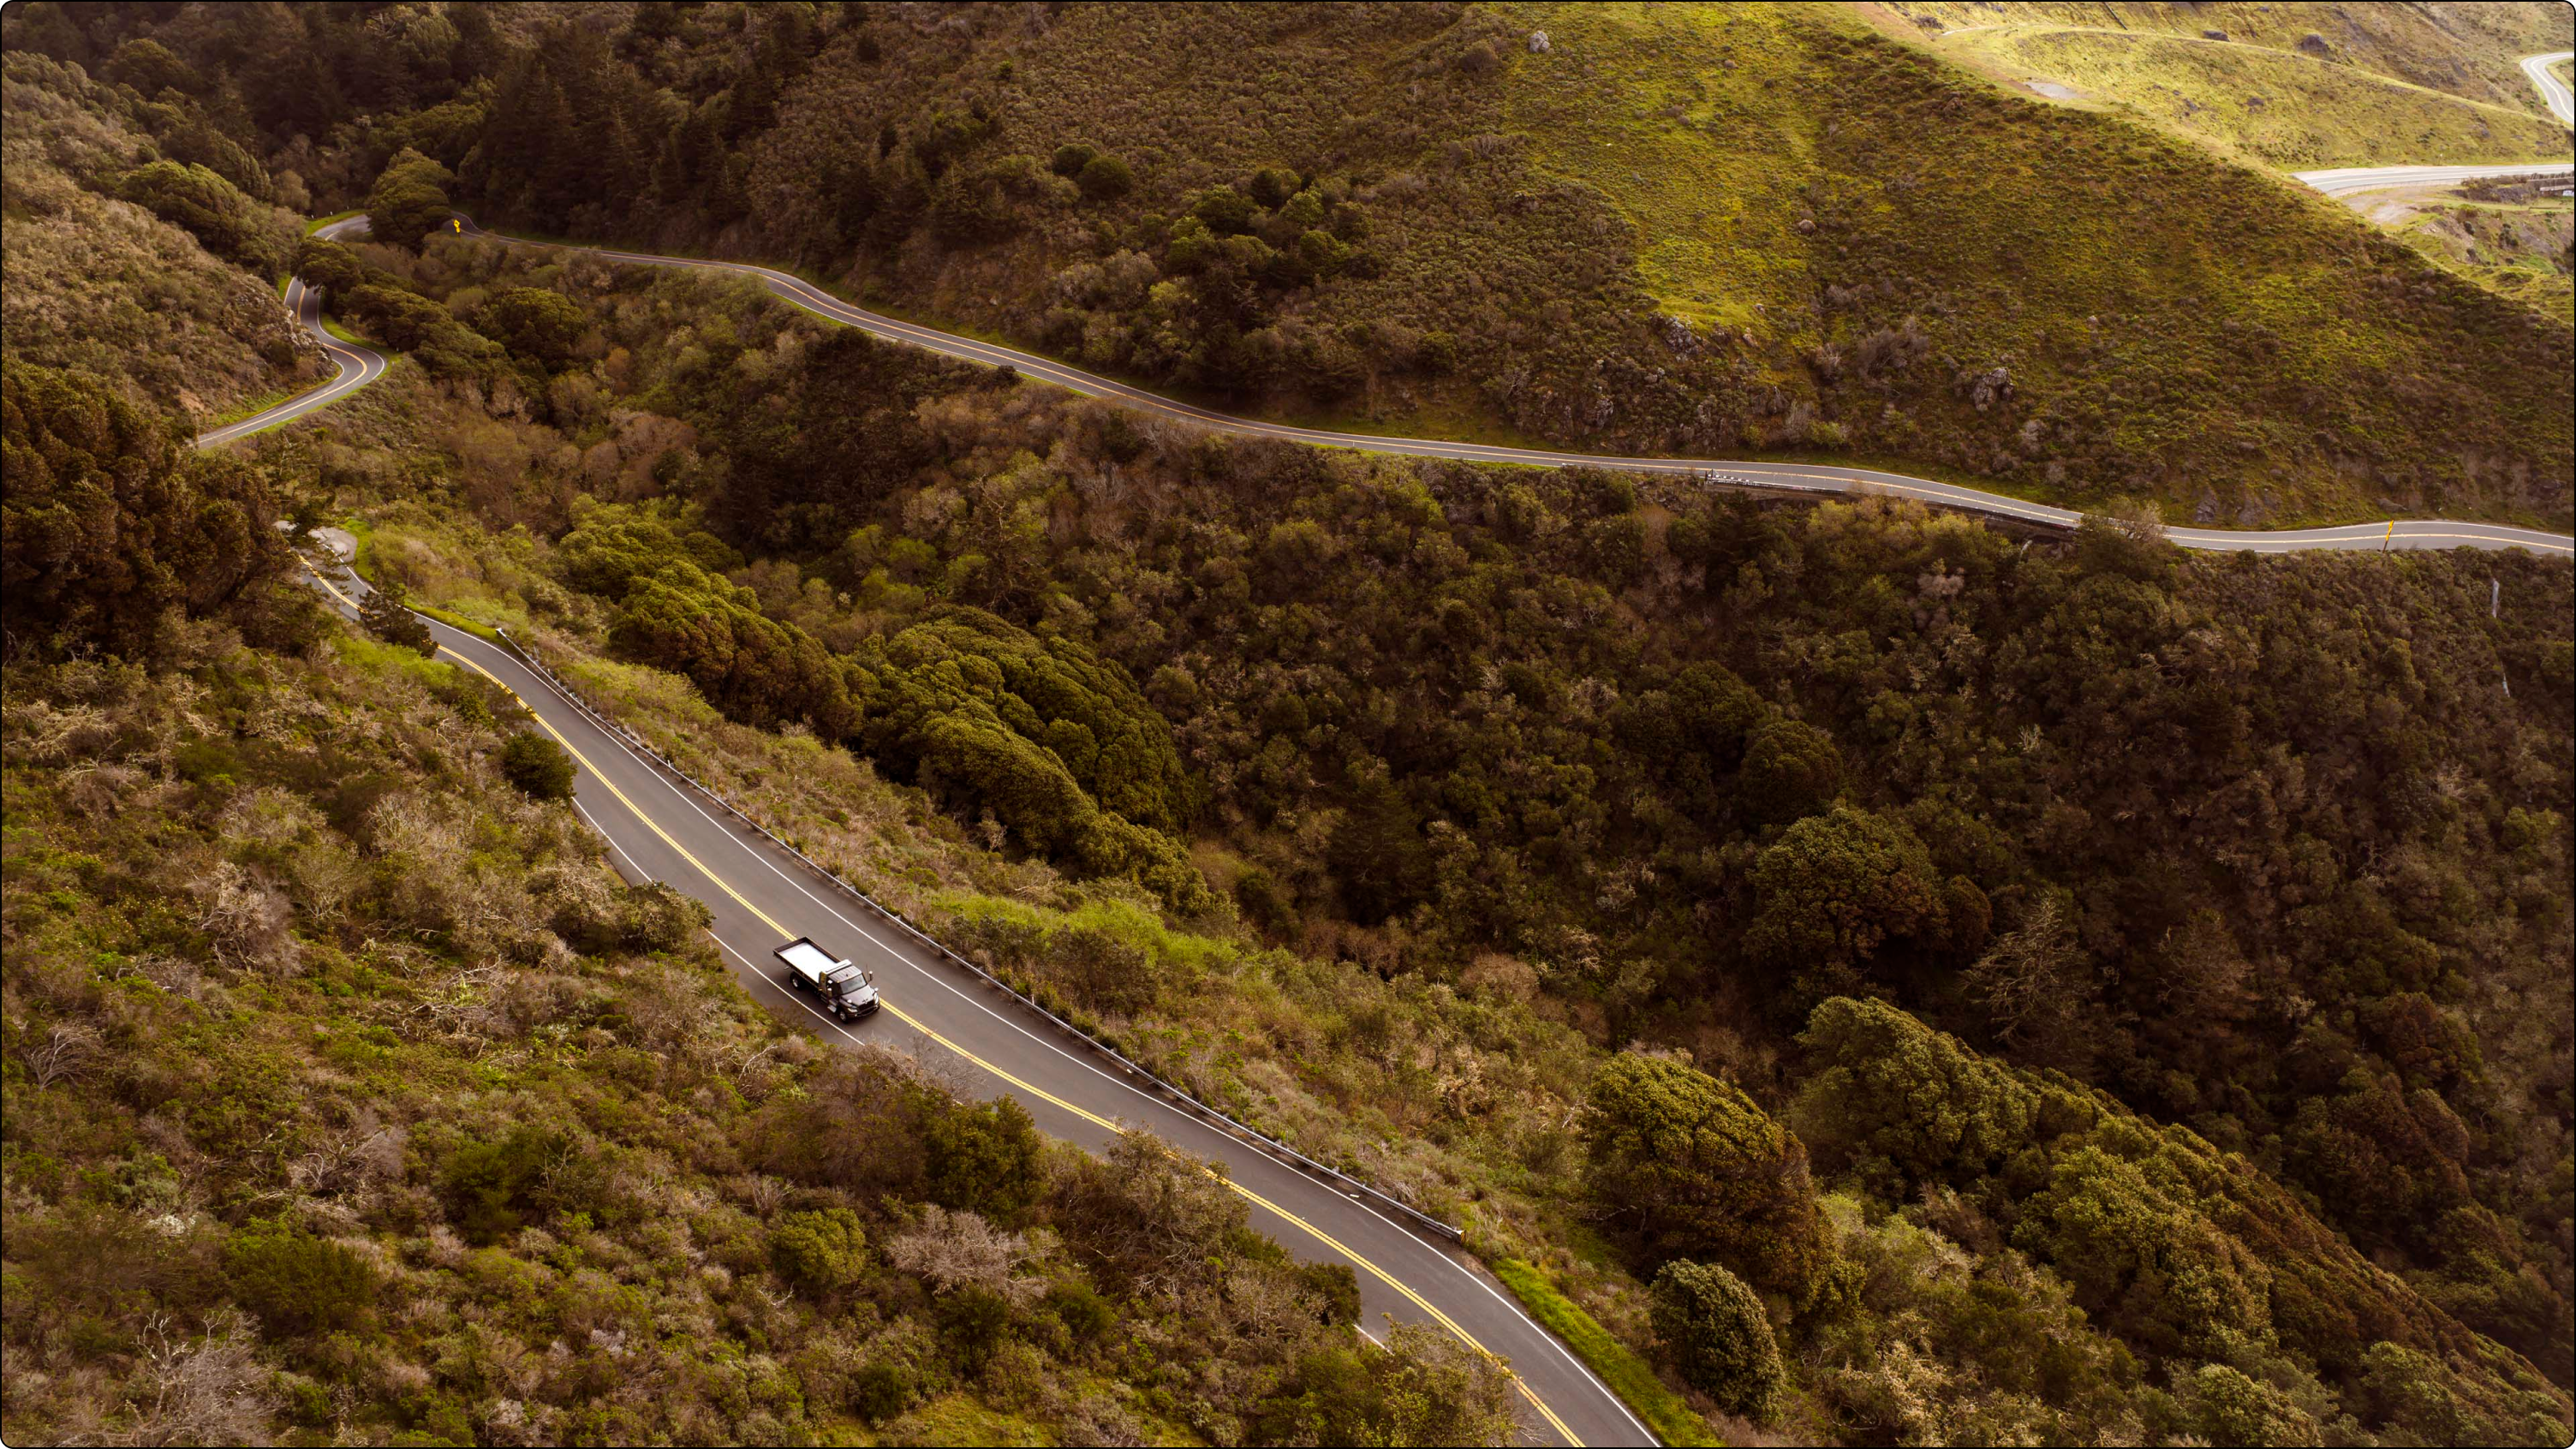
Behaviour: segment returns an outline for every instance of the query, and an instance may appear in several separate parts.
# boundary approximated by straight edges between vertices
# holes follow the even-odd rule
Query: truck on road
[[[823,1010],[843,1021],[852,1021],[874,1014],[882,1004],[873,980],[873,974],[820,948],[808,938],[800,937],[776,949],[774,954],[786,967],[782,980],[790,988],[815,994]]]

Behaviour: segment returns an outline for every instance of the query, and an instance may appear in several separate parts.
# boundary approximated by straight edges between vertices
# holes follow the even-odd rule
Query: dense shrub
[[[224,1266],[232,1291],[272,1335],[283,1336],[355,1328],[370,1320],[379,1278],[369,1261],[343,1244],[303,1235],[277,1223],[260,1223],[237,1232],[224,1247]]]
[[[534,733],[524,732],[513,735],[501,751],[500,764],[504,776],[511,784],[534,799],[559,801],[573,798],[576,767],[571,755],[559,743]]]
[[[1651,1317],[1655,1333],[1684,1379],[1729,1410],[1761,1421],[1774,1417],[1789,1387],[1788,1376],[1760,1298],[1727,1268],[1676,1259],[1663,1265],[1653,1280]]]
[[[558,293],[540,288],[521,287],[502,290],[489,297],[472,317],[473,327],[517,356],[547,368],[560,367],[572,361],[575,349],[589,325],[587,315],[580,307]]]
[[[859,1282],[867,1271],[866,1234],[855,1213],[844,1207],[818,1211],[785,1213],[769,1229],[770,1252],[780,1274],[795,1286],[817,1293],[833,1293]]]
[[[165,615],[226,615],[249,621],[292,558],[270,526],[277,512],[264,477],[234,459],[184,454],[163,422],[118,399],[96,376],[11,363],[0,386],[0,448],[5,448],[5,582],[13,636],[53,651],[86,648],[130,656],[148,648]]]
[[[288,235],[268,209],[243,194],[231,181],[204,166],[165,160],[151,162],[121,177],[115,193],[193,234],[212,254],[266,277],[282,274],[292,249]]]
[[[404,149],[387,163],[368,195],[365,206],[371,237],[384,244],[417,249],[426,233],[447,229],[452,204],[447,193],[455,179],[444,166],[414,150]]]
[[[452,1217],[469,1242],[490,1243],[515,1234],[522,1225],[545,1214],[541,1202],[550,1170],[561,1164],[567,1147],[557,1135],[535,1126],[522,1126],[495,1140],[464,1143],[449,1154],[439,1173],[439,1191]]]

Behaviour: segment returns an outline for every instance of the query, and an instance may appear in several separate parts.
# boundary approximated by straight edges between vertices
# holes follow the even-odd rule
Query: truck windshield
[[[825,979],[843,992],[855,992],[864,982],[864,976],[860,969],[855,966],[848,966],[832,973]]]

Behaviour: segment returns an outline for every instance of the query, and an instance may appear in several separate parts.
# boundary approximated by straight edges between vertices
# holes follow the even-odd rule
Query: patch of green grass
[[[1224,968],[1241,960],[1243,949],[1232,943],[1168,928],[1154,912],[1136,903],[1116,899],[1091,901],[1072,911],[1060,911],[1011,900],[962,893],[937,898],[936,909],[964,923],[996,921],[1043,930],[1080,929],[1110,935],[1148,951],[1163,960],[1196,969]]]
[[[2350,215],[2138,124],[2004,94],[1912,45],[1888,43],[1847,12],[1800,8],[1518,4],[1498,7],[1516,29],[1548,31],[1550,53],[1516,52],[1507,70],[1506,109],[1535,169],[1606,196],[1632,231],[1638,280],[1657,309],[1729,328],[1700,347],[1775,392],[1776,410],[1702,428],[1688,450],[1701,456],[1817,454],[1902,460],[1892,468],[2089,509],[2144,490],[2187,517],[2205,504],[2275,522],[2368,513],[2380,498],[2418,493],[2443,512],[2508,513],[2495,488],[2453,472],[2423,490],[2371,484],[2319,467],[2323,438],[2383,469],[2410,454],[2437,468],[2433,421],[2481,406],[2548,468],[2565,456],[2564,332],[2511,324],[2465,288],[2420,285],[2422,272],[2387,249],[2359,253]],[[2014,392],[1995,406],[1968,403],[1964,388],[2001,366]],[[1666,352],[1655,365],[1686,375],[1696,360]],[[1604,415],[1633,405],[1605,394]]]
[[[341,658],[367,675],[378,677],[399,675],[426,686],[452,688],[457,676],[453,666],[402,647],[385,643],[354,628],[332,637],[332,644]]]
[[[1710,1427],[1656,1376],[1652,1368],[1558,1290],[1534,1266],[1517,1259],[1504,1259],[1492,1266],[1495,1273],[1542,1324],[1559,1337],[1669,1446],[1711,1446],[1723,1444]]]
[[[254,416],[267,409],[282,404],[306,390],[293,390],[279,389],[245,400],[207,420],[205,427],[210,429],[228,425]]]
[[[376,344],[346,327],[335,318],[325,315],[322,319],[322,325],[329,334],[336,339],[349,344],[374,348]]]
[[[2096,0],[2017,0],[2006,8],[1985,0],[1909,0],[1900,17],[1882,11],[1882,28],[1910,39],[1940,37],[1945,45],[1959,33],[2017,26],[2100,29],[2120,34],[2205,40],[2207,30],[2221,31],[2231,45],[2303,54],[2360,72],[2534,115],[2544,111],[2519,62],[2525,55],[2567,48],[2570,37],[2567,7],[2541,4],[2488,4],[2455,6],[2355,5],[2334,0],[2221,0],[2126,0],[2111,6]]]
[[[992,1409],[968,1393],[954,1392],[924,1403],[894,1422],[894,1442],[909,1443],[1002,1446],[1038,1446],[1052,1442],[1045,1432],[1028,1420]]]
[[[415,602],[409,605],[415,612],[454,628],[474,635],[488,642],[498,644],[502,642],[499,630],[450,610]]]
[[[1581,71],[1552,56],[1517,56],[1505,105],[1516,130],[1530,137],[1540,169],[1581,181],[1603,193],[1638,226],[1636,263],[1646,288],[1666,311],[1768,340],[1791,335],[1817,289],[1808,245],[1799,232],[1805,184],[1819,165],[1815,134],[1825,119],[1805,78],[1804,20],[1753,7],[1511,6],[1515,29],[1546,30],[1564,54],[1582,57]]]

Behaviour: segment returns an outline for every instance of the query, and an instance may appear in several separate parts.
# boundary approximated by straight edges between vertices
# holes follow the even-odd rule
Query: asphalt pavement
[[[2329,196],[2339,197],[2375,191],[2453,185],[2472,180],[2541,176],[2576,176],[2576,163],[2564,161],[2457,166],[2409,165],[2375,168],[2342,168],[2292,173],[2296,179]],[[2549,67],[2575,56],[2576,52],[2562,51],[2525,57],[2518,63],[2553,116],[2563,124],[2576,123],[2576,108],[2567,86],[2558,80]]]
[[[630,880],[660,880],[708,904],[723,958],[757,999],[829,1038],[872,1043],[955,1064],[975,1092],[1014,1095],[1050,1135],[1099,1151],[1126,1129],[1147,1129],[1222,1167],[1259,1226],[1304,1260],[1348,1262],[1360,1276],[1365,1327],[1385,1316],[1440,1325],[1512,1366],[1523,1401],[1524,1430],[1536,1443],[1653,1444],[1646,1426],[1472,1259],[1158,1095],[1068,1040],[1059,1028],[921,946],[600,725],[510,651],[433,621],[432,634],[449,658],[510,688],[579,761],[576,801]],[[885,339],[988,365],[1219,432],[1395,454],[1546,467],[1591,466],[1681,476],[1696,486],[1821,494],[1882,493],[2044,526],[2073,527],[2080,513],[1962,486],[1874,470],[1774,462],[1622,457],[1336,432],[1234,417],[1160,396],[1041,356],[870,313],[789,274],[748,264],[591,249],[617,262],[742,273],[798,307]],[[2184,548],[2269,551],[2524,546],[2563,557],[2576,549],[2566,536],[2489,524],[2404,519],[2400,522],[2271,532],[2168,528],[2167,537]],[[888,1009],[856,1025],[836,1022],[781,985],[771,949],[800,934],[875,971]],[[198,438],[210,448],[308,414],[375,380],[388,365],[380,352],[331,337],[321,324],[320,293],[293,280],[285,300],[334,360],[338,375],[318,390]],[[333,589],[351,609],[364,584],[338,569]],[[363,216],[322,228],[325,238],[364,233]],[[2530,168],[2404,168],[2518,176]],[[464,233],[535,246],[485,231],[460,218]]]
[[[2530,177],[2567,177],[2576,173],[2576,163],[2560,161],[2478,165],[2416,165],[2370,168],[2344,168],[2292,173],[2295,178],[2327,196],[2340,197],[2374,191],[2435,186],[2450,186],[2473,180]]]
[[[2042,526],[2070,528],[2081,522],[2081,513],[1988,491],[1880,470],[1764,461],[1604,455],[1313,429],[1229,415],[1156,394],[1046,357],[869,312],[787,273],[747,263],[655,255],[607,248],[577,248],[620,263],[733,273],[757,280],[776,296],[826,320],[859,328],[879,338],[986,365],[1011,367],[1021,375],[1214,431],[1400,455],[1544,467],[1587,466],[1685,477],[1706,486],[1825,495],[1881,493]],[[2556,556],[2576,555],[2576,539],[2539,530],[2484,523],[2417,519],[2281,531],[2168,528],[2165,537],[2183,548],[2222,551],[2378,550],[2518,547]],[[381,374],[387,361],[374,350],[333,339],[320,325],[319,293],[290,282],[289,301],[342,367],[333,384],[197,440],[208,447],[291,420],[337,400]],[[489,231],[460,215],[455,222],[462,235],[526,246],[551,246]],[[365,233],[366,219],[356,215],[331,224],[316,234],[333,239]],[[2529,168],[2506,167],[2492,174],[2529,175]],[[2417,171],[2478,171],[2482,168],[2399,168]]]
[[[2530,79],[2553,115],[2563,124],[2576,126],[2576,96],[2571,96],[2570,87],[2556,77],[2552,69],[2556,64],[2576,58],[2576,51],[2560,51],[2523,58],[2519,65]]]

